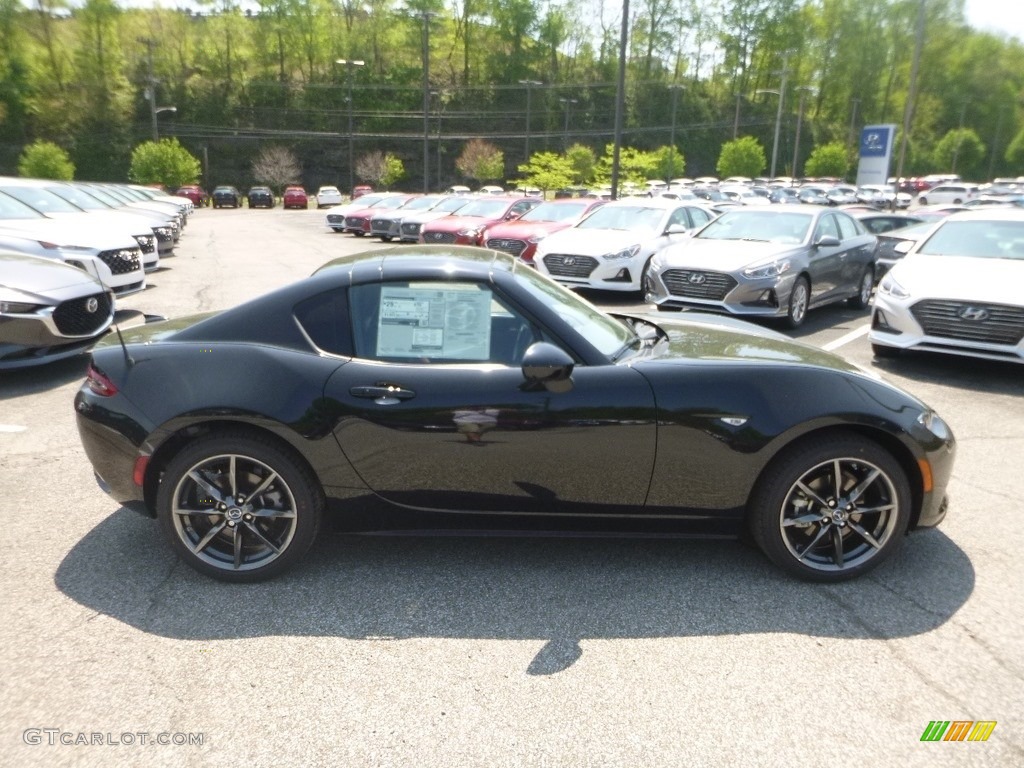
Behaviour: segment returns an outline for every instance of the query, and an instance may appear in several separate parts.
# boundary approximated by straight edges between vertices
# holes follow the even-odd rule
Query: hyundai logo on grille
[[[576,258],[573,256],[566,256],[563,260],[563,265],[567,266],[571,266],[576,264]]]
[[[431,237],[436,240],[440,240],[444,237],[443,233],[439,232],[433,232],[435,233],[431,233]]]
[[[705,284],[707,277],[702,273],[691,273],[688,278],[688,282],[692,284],[696,285]]]
[[[97,299],[93,297],[91,297],[86,301],[85,308],[88,313],[93,314],[97,311],[99,307],[99,303]]]
[[[987,309],[980,307],[967,306],[960,309],[957,314],[961,318],[965,320],[980,322],[989,318],[990,314]]]

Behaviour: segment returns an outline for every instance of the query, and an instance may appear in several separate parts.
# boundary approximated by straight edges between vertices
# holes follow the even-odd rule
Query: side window
[[[345,290],[334,290],[322,293],[304,300],[294,307],[294,317],[310,341],[320,350],[334,354],[349,356],[353,355],[351,335],[348,328],[347,318],[348,314]]]
[[[837,220],[840,232],[840,239],[844,241],[855,237],[859,234],[864,233],[855,220],[845,215],[835,214],[832,216]]]
[[[834,216],[830,214],[823,217],[819,222],[815,232],[815,243],[822,237],[830,235],[840,239],[840,234]]]
[[[703,209],[697,208],[690,208],[689,210],[691,218],[695,227],[699,227],[702,226],[711,220],[711,215]]]
[[[680,225],[688,229],[692,226],[687,215],[687,209],[684,207],[680,207],[673,211],[667,223],[667,228],[676,225]]]
[[[355,355],[360,358],[403,363],[497,363],[511,365],[520,363],[526,350],[540,335],[530,322],[512,309],[486,285],[473,282],[410,281],[360,285],[349,289]]]

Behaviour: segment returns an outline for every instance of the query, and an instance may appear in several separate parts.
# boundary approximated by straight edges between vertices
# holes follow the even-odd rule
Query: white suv
[[[917,200],[920,205],[953,204],[958,205],[966,202],[977,196],[979,192],[979,186],[975,184],[959,183],[947,183],[938,185],[920,193]]]

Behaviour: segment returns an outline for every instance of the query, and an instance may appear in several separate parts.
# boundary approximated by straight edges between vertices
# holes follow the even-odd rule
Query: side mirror
[[[833,235],[823,235],[815,242],[815,246],[820,248],[823,247],[827,248],[840,246],[841,242],[838,238]]]
[[[565,351],[551,343],[540,341],[529,346],[524,355],[521,369],[528,388],[536,389],[542,387],[554,393],[566,392],[572,389],[571,375],[574,367],[574,361]]]
[[[685,225],[676,223],[669,226],[665,231],[665,235],[684,234],[689,231]]]
[[[909,240],[901,240],[892,247],[894,251],[905,255],[912,249],[916,242]]]

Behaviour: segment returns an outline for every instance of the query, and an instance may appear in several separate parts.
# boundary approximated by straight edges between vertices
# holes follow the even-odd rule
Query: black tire
[[[837,582],[857,577],[883,563],[900,546],[910,520],[911,489],[902,466],[886,449],[868,438],[853,433],[839,432],[808,438],[784,450],[766,468],[755,487],[748,508],[750,528],[753,539],[768,558],[788,573],[808,581]]]
[[[795,281],[790,294],[785,321],[787,326],[792,329],[798,328],[805,320],[810,301],[810,294],[809,283],[805,277],[800,276]]]
[[[928,205],[928,203],[927,198],[923,197],[919,197],[918,200],[918,204],[922,206],[924,206]]]
[[[380,235],[379,238],[382,242],[386,243],[390,243],[393,239],[393,237],[389,235]]]
[[[364,237],[365,233],[364,231],[360,230],[352,230],[352,234],[356,236],[357,237]]]
[[[962,204],[962,200],[958,198],[953,200],[953,204],[957,205],[961,205]]]
[[[203,437],[187,446],[168,463],[157,494],[157,514],[164,532],[176,554],[189,566],[210,577],[229,582],[255,582],[279,575],[304,556],[318,534],[325,501],[318,480],[292,452],[269,438],[240,432],[230,432]],[[207,484],[201,485],[196,476]]]
[[[861,275],[858,284],[858,293],[847,300],[849,306],[854,309],[861,310],[866,309],[869,305],[874,285],[874,269],[870,266],[866,266]]]
[[[890,359],[900,357],[904,351],[899,348],[871,343],[871,348],[874,356],[879,358]]]

